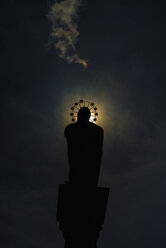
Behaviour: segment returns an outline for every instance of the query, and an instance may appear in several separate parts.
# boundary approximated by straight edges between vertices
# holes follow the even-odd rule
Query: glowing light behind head
[[[107,134],[113,131],[112,127],[115,119],[115,108],[114,110],[115,103],[109,98],[108,93],[108,92],[102,89],[98,89],[97,87],[92,89],[91,88],[87,89],[82,87],[78,87],[77,89],[67,90],[69,91],[64,93],[63,98],[61,98],[61,104],[59,107],[60,113],[59,124],[58,124],[61,130],[60,132],[63,132],[63,130],[67,125],[71,123],[70,108],[71,107],[73,103],[78,101],[78,99],[86,99],[86,100],[94,103],[97,108],[97,113],[99,114],[97,117],[97,121],[94,123],[96,124],[104,128],[104,129]],[[94,117],[94,114],[92,112],[90,119],[91,122]]]
[[[97,110],[98,110],[94,103],[95,102],[92,102],[85,100],[82,99],[78,101],[74,103],[74,104],[71,108],[71,114],[70,112],[71,120],[72,122],[76,122],[78,118],[78,113],[81,108],[86,107],[90,110],[90,115],[91,113],[89,121],[95,123],[96,123],[99,115],[98,114]]]
[[[97,105],[99,115],[96,124],[104,129],[104,146],[111,144],[115,138],[121,139],[125,142],[130,142],[134,139],[135,135],[134,130],[138,127],[139,123],[132,112],[127,108],[127,103],[125,106],[124,101],[125,89],[124,85],[113,80],[113,78],[111,82],[112,86],[108,88],[108,83],[107,79],[102,79],[99,81],[96,79],[89,79],[83,76],[77,80],[77,75],[74,79],[78,84],[72,81],[73,75],[71,79],[68,75],[67,80],[66,80],[69,86],[64,87],[59,96],[58,101],[55,106],[55,112],[53,123],[55,130],[58,134],[60,140],[64,141],[63,136],[64,131],[65,127],[71,123],[70,110],[70,106],[76,101],[80,99],[85,99],[95,103],[96,107]],[[108,78],[110,80],[112,78]]]

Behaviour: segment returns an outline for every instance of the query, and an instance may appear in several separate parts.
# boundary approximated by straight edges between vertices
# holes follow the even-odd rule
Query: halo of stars
[[[72,107],[69,109],[71,110],[70,114],[71,120],[72,122],[76,122],[77,120],[77,116],[79,111],[82,107],[86,107],[89,108],[91,115],[89,121],[95,123],[97,120],[99,115],[97,111],[98,110],[94,103],[95,102],[91,102],[86,100],[80,99],[79,101],[74,103]]]

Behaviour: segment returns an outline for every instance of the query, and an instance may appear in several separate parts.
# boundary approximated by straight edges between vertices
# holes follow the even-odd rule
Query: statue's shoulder
[[[103,128],[98,125],[95,124],[91,122],[88,123],[92,126],[90,127],[92,127],[97,131],[101,133],[105,132],[104,131]]]
[[[64,134],[66,138],[68,135],[71,131],[71,130],[75,128],[76,124],[77,123],[72,123],[67,126],[66,127],[64,131]]]

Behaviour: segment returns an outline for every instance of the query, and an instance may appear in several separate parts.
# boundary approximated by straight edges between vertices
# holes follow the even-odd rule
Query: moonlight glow
[[[97,111],[98,110],[94,103],[94,102],[89,101],[81,99],[80,100],[74,103],[70,110],[71,110],[70,114],[72,123],[77,121],[77,118],[79,110],[83,107],[87,107],[90,111],[91,115],[89,121],[90,119],[90,122],[96,123],[98,118],[98,114],[99,115]]]
[[[108,96],[108,92],[99,87],[93,88],[93,90],[90,86],[87,90],[83,87],[79,87],[75,89],[67,89],[67,93],[66,91],[63,92],[59,106],[59,108],[55,113],[55,117],[57,117],[57,111],[60,111],[59,117],[61,118],[56,119],[56,125],[58,125],[59,133],[63,133],[65,127],[71,123],[72,123],[72,119],[70,115],[71,111],[71,108],[75,102],[77,102],[81,99],[87,100],[87,101],[95,103],[95,105],[97,108],[97,114],[98,112],[97,120],[95,123],[103,128],[105,132],[105,139],[110,137],[110,136],[113,131],[113,127],[115,123],[116,119],[116,115],[118,114],[117,104],[114,100],[109,97]],[[90,121],[91,121],[94,115],[92,114],[91,118],[90,116]]]

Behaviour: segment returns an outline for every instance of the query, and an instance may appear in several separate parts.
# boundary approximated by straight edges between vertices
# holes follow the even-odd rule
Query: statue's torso
[[[76,181],[82,183],[97,184],[100,166],[101,160],[102,151],[103,137],[103,129],[95,124],[89,122],[81,124],[77,123],[71,124],[65,128],[65,135],[67,139],[68,147],[68,155],[70,168],[69,175],[69,181]]]

